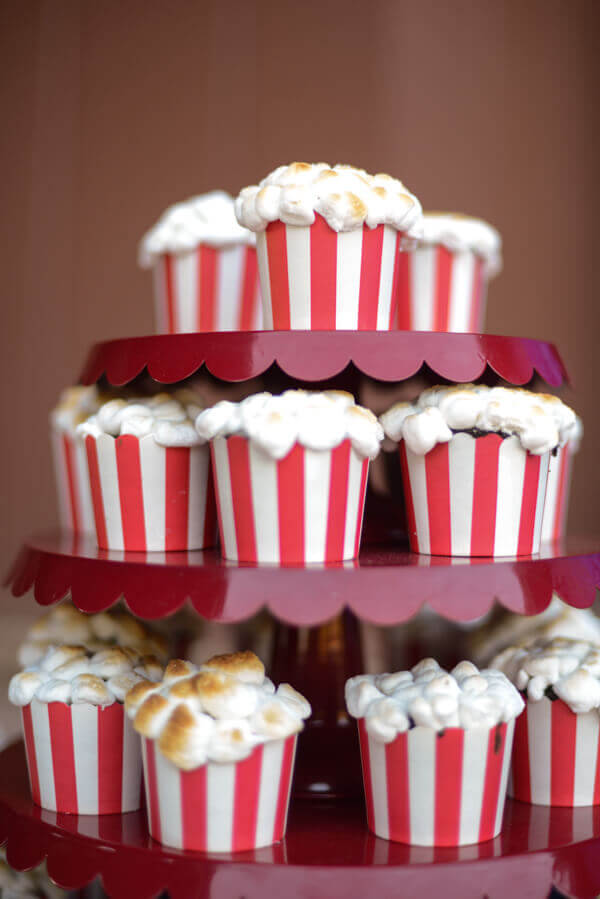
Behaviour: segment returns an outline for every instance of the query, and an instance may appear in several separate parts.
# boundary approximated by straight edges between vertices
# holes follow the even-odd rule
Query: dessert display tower
[[[518,885],[521,895],[546,897],[553,886],[568,896],[586,899],[600,893],[600,807],[549,808],[508,801],[501,835],[485,843],[454,848],[429,848],[401,845],[376,838],[366,829],[356,731],[338,711],[345,677],[362,671],[358,620],[389,627],[411,619],[424,605],[451,621],[471,621],[486,613],[495,601],[514,612],[531,615],[544,611],[554,592],[573,607],[590,607],[600,580],[600,540],[571,538],[544,545],[536,556],[499,559],[429,557],[410,553],[401,534],[401,517],[391,498],[368,496],[361,554],[355,561],[313,566],[260,566],[226,562],[217,551],[146,553],[99,551],[94,540],[59,532],[28,538],[7,577],[15,596],[31,591],[39,604],[47,607],[69,595],[82,612],[98,612],[123,599],[132,614],[150,620],[170,615],[185,605],[204,618],[219,622],[241,622],[265,607],[277,622],[274,656],[266,665],[276,680],[288,679],[314,703],[314,720],[300,738],[294,795],[286,838],[276,846],[234,855],[183,852],[158,845],[149,837],[144,811],[104,817],[62,815],[37,808],[30,799],[23,745],[15,743],[0,755],[0,843],[6,842],[8,862],[20,871],[46,861],[50,876],[62,887],[81,888],[99,874],[106,892],[116,899],[147,899],[166,890],[173,899],[282,896],[336,897],[393,896],[500,897]],[[554,346],[535,340],[472,334],[401,332],[313,332],[192,333],[118,340],[94,346],[79,380],[121,386],[147,375],[162,384],[174,384],[198,373],[220,384],[260,378],[265,388],[276,391],[290,386],[343,388],[359,396],[363,385],[395,384],[416,375],[456,382],[483,379],[521,385],[537,379],[556,389],[568,376]]]

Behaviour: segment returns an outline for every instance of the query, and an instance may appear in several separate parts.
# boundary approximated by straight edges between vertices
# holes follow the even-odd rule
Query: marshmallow
[[[203,443],[194,426],[194,421],[201,407],[196,396],[191,400],[189,391],[183,390],[178,398],[177,391],[172,394],[163,393],[147,398],[112,399],[100,405],[96,413],[78,425],[76,432],[83,437],[89,436],[97,437],[106,434],[116,437],[122,435],[130,435],[141,438],[152,435],[157,444],[167,447],[190,447]]]
[[[488,277],[496,275],[502,268],[501,251],[502,241],[499,232],[493,227],[481,219],[454,213],[439,213],[424,213],[422,221],[422,234],[418,242],[419,246],[440,244],[452,252],[471,251],[483,259]]]

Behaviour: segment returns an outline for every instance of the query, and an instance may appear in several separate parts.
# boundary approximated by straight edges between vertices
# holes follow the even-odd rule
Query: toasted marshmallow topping
[[[82,613],[70,603],[61,603],[37,620],[28,631],[25,640],[18,650],[18,663],[25,668],[37,664],[49,648],[58,646],[66,642],[72,645],[80,645],[93,652],[97,652],[113,645],[130,647],[143,655],[153,655],[166,663],[168,651],[166,639],[159,634],[152,631],[139,620],[123,611],[108,611],[92,615]]]
[[[112,704],[116,701],[123,702],[126,694],[139,681],[158,681],[162,676],[163,668],[155,657],[143,656],[131,648],[114,646],[92,653],[83,646],[69,645],[50,647],[38,663],[13,676],[9,684],[9,701],[18,706],[28,705],[34,698],[41,702],[61,702],[71,704],[87,703],[104,707]]]
[[[160,256],[167,253],[181,254],[192,251],[201,244],[213,247],[225,247],[239,244],[254,245],[255,237],[253,233],[237,223],[235,215],[233,198],[224,191],[216,190],[173,205],[166,210],[155,225],[143,236],[138,249],[138,263],[143,268],[148,268],[154,265]]]
[[[116,436],[131,435],[141,438],[151,435],[158,445],[169,447],[189,447],[203,443],[194,426],[194,420],[201,410],[198,396],[185,389],[171,393],[161,393],[151,397],[146,397],[123,399],[112,399],[101,405],[97,412],[77,427],[77,433],[84,437],[89,436],[98,437],[103,434]]]
[[[157,684],[142,683],[135,686],[126,697],[125,708],[136,730],[146,738],[156,740],[159,751],[176,766],[184,770],[192,770],[207,762],[231,762],[247,758],[256,746],[268,741],[285,738],[302,730],[303,720],[311,714],[311,708],[305,698],[286,683],[276,688],[265,675],[262,663],[254,653],[248,651],[213,657],[199,668],[188,662],[176,659],[168,664],[162,681]]]
[[[494,659],[493,664],[505,672],[518,689],[526,693],[529,700],[538,701],[542,699],[549,688],[576,713],[584,713],[600,708],[600,647],[588,641],[570,639],[562,637],[550,639],[541,639],[526,647],[508,647]]]
[[[533,392],[518,388],[490,387],[483,385],[464,384],[450,387],[438,386],[424,390],[415,404],[397,403],[380,417],[386,436],[396,442],[403,439],[413,453],[424,455],[439,443],[449,442],[454,432],[474,429],[486,432],[499,432],[517,437],[523,448],[535,455],[541,455],[567,443],[577,431],[576,414],[557,397]]]
[[[414,726],[422,726],[440,731],[452,727],[467,729],[489,728],[517,717],[525,705],[517,691],[501,671],[490,669],[480,670],[469,661],[460,662],[449,674],[433,659],[427,657],[410,670],[378,675],[360,675],[347,680],[345,688],[346,703],[349,714],[356,718],[364,718],[367,730],[377,741],[389,743],[399,734]]]
[[[332,168],[326,164],[291,163],[277,168],[256,185],[243,188],[235,202],[235,211],[239,223],[252,231],[263,232],[270,223],[279,220],[290,225],[304,226],[314,224],[316,213],[320,214],[335,232],[351,231],[366,225],[371,229],[383,223],[411,237],[419,237],[422,212],[419,201],[397,180],[386,174],[371,175],[363,170],[344,165],[336,165]]]
[[[238,403],[223,401],[202,412],[196,420],[196,429],[203,440],[239,435],[246,437],[274,459],[283,459],[297,443],[311,450],[330,450],[349,438],[354,449],[360,456],[372,459],[378,455],[384,432],[376,417],[366,408],[356,405],[352,396],[342,391],[310,392],[299,390],[289,390],[277,396],[267,393],[255,394]]]
[[[66,388],[61,392],[57,406],[50,413],[51,424],[57,429],[67,433],[74,434],[77,426],[98,410],[102,399],[95,384],[87,387],[78,385]]]
[[[423,232],[418,245],[429,245],[440,244],[452,252],[471,251],[483,259],[488,278],[500,272],[502,266],[501,251],[502,243],[500,234],[496,229],[481,219],[453,213],[425,213],[422,220]]]

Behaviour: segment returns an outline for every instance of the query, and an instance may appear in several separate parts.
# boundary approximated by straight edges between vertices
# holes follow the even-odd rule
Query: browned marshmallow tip
[[[260,659],[250,650],[235,653],[225,654],[214,656],[205,663],[203,667],[208,668],[215,669],[249,683],[260,683],[263,681],[265,674],[264,666]]]
[[[125,698],[125,707],[128,711],[139,707],[144,701],[148,695],[156,691],[156,684],[144,680],[137,683],[129,690]]]
[[[163,681],[167,682],[191,675],[197,669],[190,663],[180,659],[175,659],[170,661],[169,662],[165,669]]]
[[[154,693],[145,699],[139,708],[134,719],[134,728],[143,736],[151,736],[153,733],[153,727],[156,722],[156,717],[164,713],[169,704],[166,698],[157,693]],[[129,699],[133,691],[131,691],[126,698]],[[136,685],[141,687],[141,684]]]
[[[188,754],[188,746],[190,737],[196,726],[196,718],[189,708],[185,704],[176,706],[163,729],[158,741],[158,748],[162,754],[176,765],[185,770],[189,766]]]

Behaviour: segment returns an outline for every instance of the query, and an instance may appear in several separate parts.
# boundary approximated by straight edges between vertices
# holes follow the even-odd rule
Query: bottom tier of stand
[[[6,842],[8,863],[17,870],[26,870],[46,859],[50,877],[64,888],[80,888],[99,875],[106,892],[114,899],[147,899],[167,890],[172,899],[263,899],[268,896],[362,899],[366,896],[443,896],[447,899],[503,899],[511,890],[515,896],[545,899],[553,886],[565,896],[590,899],[600,893],[600,806],[574,809],[548,808],[507,801],[503,833],[494,840],[473,846],[438,849],[405,846],[378,839],[366,831],[362,801],[293,800],[286,839],[276,846],[237,855],[188,853],[167,849],[152,841],[147,832],[144,811],[118,816],[70,816],[40,810],[30,800],[23,744],[17,743],[0,753],[0,843]]]

